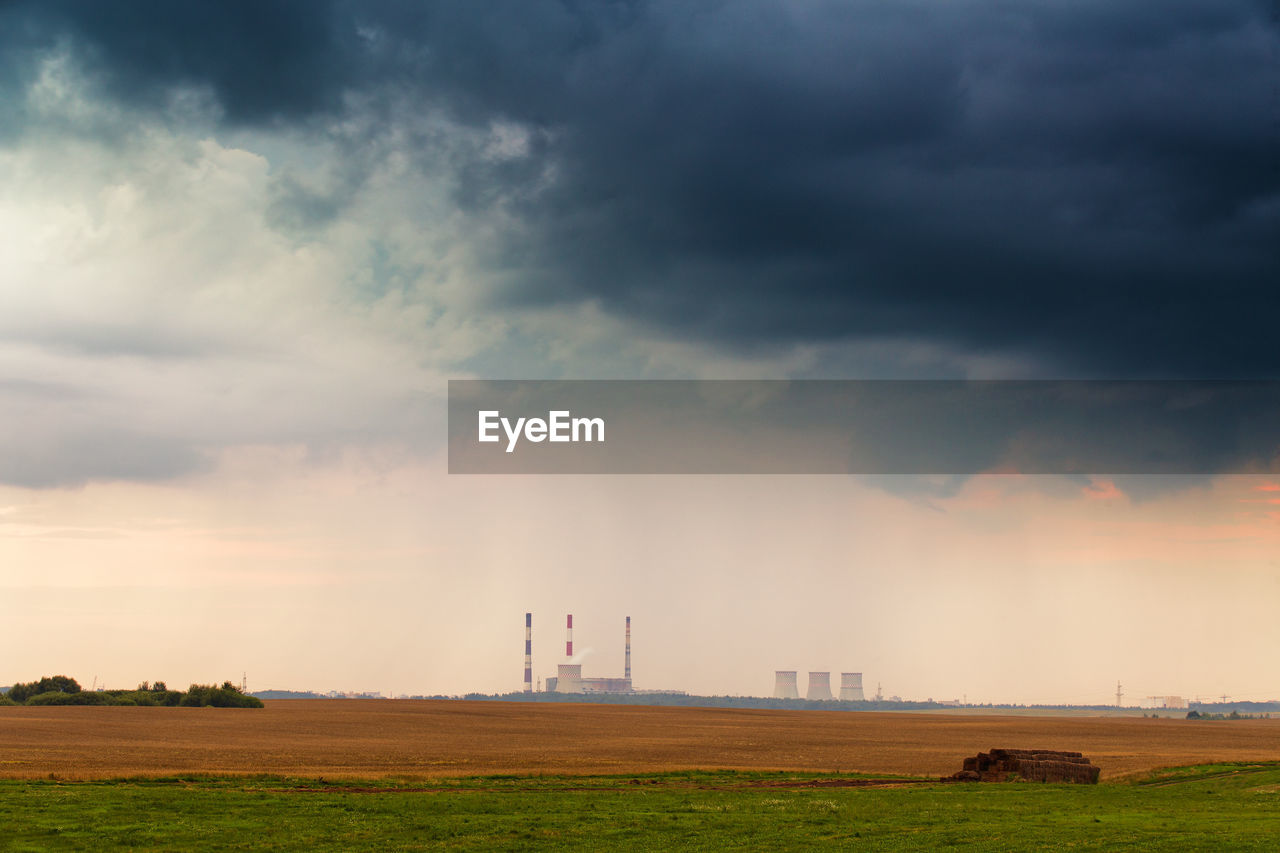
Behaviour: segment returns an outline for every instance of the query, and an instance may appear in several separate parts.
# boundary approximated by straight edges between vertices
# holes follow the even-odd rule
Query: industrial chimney
[[[631,619],[628,615],[626,619],[624,677],[629,687],[631,680]]]
[[[805,698],[808,700],[829,700],[833,699],[830,687],[830,672],[809,672],[808,690]]]
[[[773,694],[775,698],[795,699],[799,698],[797,683],[797,671],[775,671],[775,689]]]
[[[841,673],[840,700],[865,701],[862,683],[862,673]]]
[[[532,675],[531,648],[531,613],[526,612],[526,630],[524,664],[524,692],[529,693],[533,692]]]
[[[571,658],[573,657],[573,640],[572,635],[573,623],[572,614],[567,614],[567,621],[566,648],[566,657]]]

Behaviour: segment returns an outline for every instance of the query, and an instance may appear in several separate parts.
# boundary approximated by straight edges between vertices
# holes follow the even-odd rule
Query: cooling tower
[[[809,672],[808,677],[808,688],[805,699],[810,700],[829,700],[833,699],[830,687],[830,672]]]
[[[862,673],[841,673],[840,700],[864,701],[864,697],[862,683]]]
[[[775,683],[774,698],[779,698],[798,699],[797,675],[797,671],[775,671]]]
[[[526,632],[525,645],[524,668],[524,692],[529,693],[533,692],[531,653],[531,613],[526,613]]]
[[[556,687],[556,692],[565,693],[583,693],[582,678],[582,664],[559,664],[558,669],[558,675]]]

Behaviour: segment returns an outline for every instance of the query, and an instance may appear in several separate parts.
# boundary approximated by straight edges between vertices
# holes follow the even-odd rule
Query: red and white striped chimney
[[[531,613],[526,612],[526,631],[525,644],[524,667],[524,692],[529,693],[533,692],[531,654]]]
[[[573,657],[573,619],[572,614],[567,614],[567,621],[566,648],[566,657],[571,658]]]

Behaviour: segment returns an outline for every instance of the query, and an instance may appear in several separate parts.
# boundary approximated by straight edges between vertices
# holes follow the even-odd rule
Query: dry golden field
[[[367,700],[277,700],[263,710],[132,707],[0,707],[0,777],[56,777],[72,779],[198,773],[254,773],[338,777],[434,777],[507,773],[635,773],[702,768],[861,772],[942,775],[959,769],[962,757],[995,747],[1080,750],[1102,768],[1104,778],[1115,778],[1160,767],[1219,761],[1280,759],[1280,720],[1200,721],[1122,717],[1053,717],[836,712],[447,701]]]

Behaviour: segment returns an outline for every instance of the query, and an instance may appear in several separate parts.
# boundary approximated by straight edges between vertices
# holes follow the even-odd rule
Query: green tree
[[[7,695],[15,702],[22,703],[32,696],[48,693],[58,693],[73,694],[81,692],[81,687],[74,679],[64,675],[58,675],[50,677],[44,677],[36,682],[14,684]]]

